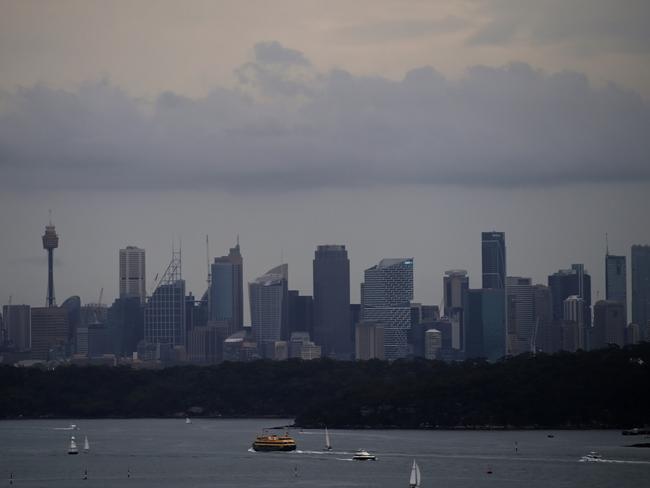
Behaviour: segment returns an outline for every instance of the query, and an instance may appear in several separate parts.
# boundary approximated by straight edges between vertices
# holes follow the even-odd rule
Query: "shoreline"
[[[396,430],[421,431],[578,431],[613,430],[620,431],[622,435],[628,429],[618,426],[537,426],[533,425],[525,426],[482,425],[468,426],[434,426],[412,427],[393,425],[328,425],[329,430]],[[24,416],[0,418],[0,422],[7,421],[69,421],[92,420],[181,420],[189,417],[194,420],[276,420],[285,419],[289,417],[271,415],[247,416],[203,415],[183,415],[155,416],[132,416],[77,417],[65,416],[51,416],[29,417]],[[325,425],[300,425],[294,423],[283,425],[273,425],[267,429],[323,430]]]

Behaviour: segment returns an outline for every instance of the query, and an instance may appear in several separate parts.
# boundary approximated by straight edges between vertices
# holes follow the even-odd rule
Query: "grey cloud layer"
[[[520,62],[499,68],[473,67],[458,81],[447,80],[430,66],[412,70],[401,81],[355,76],[339,69],[319,74],[300,52],[282,47],[279,43],[257,44],[254,60],[237,70],[240,86],[234,89],[216,89],[204,98],[192,99],[173,93],[163,93],[151,104],[136,100],[108,82],[89,83],[74,92],[56,91],[40,85],[0,95],[0,187],[7,189],[147,189],[170,188],[276,192],[324,187],[366,186],[387,184],[517,186],[650,179],[650,106],[639,95],[612,85],[595,89],[583,74],[568,72],[547,74]]]
[[[646,0],[481,0],[477,5],[485,21],[468,39],[468,44],[505,44],[517,41],[531,42],[537,44],[561,44],[569,42],[573,49],[597,52],[611,52],[650,53],[650,3]]]

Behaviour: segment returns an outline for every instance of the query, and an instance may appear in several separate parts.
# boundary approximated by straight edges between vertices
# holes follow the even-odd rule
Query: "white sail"
[[[409,487],[412,488],[419,488],[420,486],[420,482],[421,478],[420,471],[419,467],[416,461],[414,459],[412,467],[410,476]]]
[[[187,424],[191,424],[191,419],[188,417],[186,417],[185,423]]]
[[[331,450],[331,444],[329,434],[327,427],[325,427],[325,445],[326,449]]]
[[[84,451],[87,452],[90,450],[89,442],[87,436],[85,436],[84,443]]]

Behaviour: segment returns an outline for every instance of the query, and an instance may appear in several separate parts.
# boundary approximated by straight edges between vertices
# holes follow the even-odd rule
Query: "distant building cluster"
[[[443,275],[443,299],[440,305],[414,303],[414,258],[385,258],[364,271],[359,304],[350,304],[350,263],[345,245],[318,245],[313,258],[313,296],[301,295],[299,291],[290,289],[288,264],[282,263],[248,283],[250,324],[244,324],[243,259],[238,241],[226,256],[216,257],[209,265],[208,286],[199,300],[186,290],[180,251],[173,251],[171,260],[159,279],[157,274],[152,293],[147,296],[145,250],[131,245],[119,250],[119,297],[109,306],[102,303],[101,291],[97,303],[83,305],[76,295],[57,306],[54,294],[53,253],[60,243],[53,224],[49,222],[42,240],[48,255],[46,307],[7,303],[0,317],[0,362],[27,365],[38,363],[108,364],[129,364],[137,368],[189,363],[206,365],[229,361],[312,359],[327,357],[340,360],[399,359],[417,358],[450,361],[481,357],[493,362],[505,356],[529,353],[586,350],[650,340],[650,245],[634,245],[631,249],[631,321],[627,316],[628,305],[626,256],[605,254],[605,297],[592,306],[591,277],[580,263],[550,274],[546,284],[534,284],[531,278],[507,275],[506,235],[502,232],[483,232],[481,238],[482,268],[481,289],[470,289],[468,272],[457,268]]]

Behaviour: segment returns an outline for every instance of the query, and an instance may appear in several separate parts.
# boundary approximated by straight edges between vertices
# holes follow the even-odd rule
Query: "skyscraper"
[[[46,229],[42,239],[43,248],[48,252],[48,282],[46,304],[48,307],[52,307],[56,306],[56,302],[54,292],[53,267],[53,253],[54,249],[58,248],[59,239],[56,233],[55,228],[50,219],[49,225],[46,225]]]
[[[508,316],[507,318],[509,339],[508,344],[509,348],[508,353],[514,355],[532,351],[535,328],[534,312],[533,307],[533,286],[530,278],[514,277],[508,276],[506,282],[506,289],[508,308]]]
[[[626,283],[626,257],[607,254],[606,257],[606,300],[610,300],[622,302],[626,308],[627,304]]]
[[[144,312],[144,342],[150,344],[163,344],[169,347],[186,345],[185,281],[182,279],[180,251],[173,251],[172,259],[152,296],[147,301]]]
[[[365,322],[356,323],[355,332],[355,357],[357,360],[384,359],[384,327],[381,323]]]
[[[313,333],[313,300],[312,296],[300,295],[299,290],[288,290],[288,328],[289,336],[295,332],[306,332],[311,339]]]
[[[587,336],[591,326],[591,280],[590,276],[584,269],[584,264],[572,264],[570,269],[562,269],[552,275],[548,275],[548,285],[551,290],[553,316],[552,317],[556,323],[560,323],[564,318],[564,301],[571,296],[576,296],[583,299],[583,307],[584,331]],[[581,339],[582,347],[588,347],[588,338],[586,336]]]
[[[585,323],[586,325],[585,314],[586,309],[584,299],[578,295],[572,295],[563,300],[562,345],[562,349],[573,352],[579,349],[585,349],[586,342]]]
[[[331,356],[340,359],[351,359],[354,353],[353,342],[353,330],[350,318],[350,280],[349,261],[345,245],[320,245],[316,248],[313,264],[314,328],[314,342],[320,345],[324,356]]]
[[[548,353],[553,353],[561,350],[561,330],[559,324],[552,317],[552,300],[550,288],[545,285],[537,284],[533,286],[533,313],[535,324],[535,333],[533,336],[533,351],[542,351]]]
[[[267,344],[285,339],[287,332],[286,328],[288,321],[288,264],[283,264],[270,270],[265,274],[249,284],[249,296],[252,333],[263,351]]]
[[[391,360],[406,357],[408,353],[408,334],[411,324],[411,313],[410,302],[413,297],[413,258],[404,258],[400,259],[383,259],[377,265],[365,270],[362,291],[362,316],[364,321],[381,322],[384,326],[384,342],[385,358]]]
[[[466,293],[464,318],[465,328],[464,341],[465,357],[470,358],[484,357],[491,361],[495,361],[506,355],[505,290],[495,289],[470,289]]]
[[[444,313],[448,318],[451,324],[452,330],[452,348],[457,349],[462,349],[464,328],[463,321],[464,299],[466,292],[469,288],[469,277],[466,270],[450,270],[445,273],[443,280],[444,298]]]
[[[68,313],[66,309],[52,306],[52,307],[31,308],[31,359],[43,360],[55,359],[66,355],[69,328],[68,319]]]
[[[504,289],[506,284],[506,255],[505,234],[502,232],[482,232],[482,289]]]
[[[4,305],[3,310],[5,338],[8,344],[17,352],[27,351],[31,349],[31,309],[29,305]]]
[[[243,328],[243,261],[240,251],[239,241],[236,246],[230,249],[228,256],[217,257],[211,265],[211,281],[210,288],[209,315],[211,321],[225,322],[228,326],[228,336]]]
[[[146,278],[145,255],[145,250],[134,246],[129,246],[119,250],[119,298],[136,297],[140,300],[140,303],[144,303],[146,298]]]
[[[602,348],[606,347],[610,344],[615,344],[622,347],[626,343],[625,338],[626,328],[624,308],[623,302],[619,301],[605,300],[600,300],[594,304],[593,337],[592,348]]]
[[[641,338],[646,340],[650,339],[650,245],[633,245],[631,251],[632,292],[632,322],[638,324],[640,331]]]

